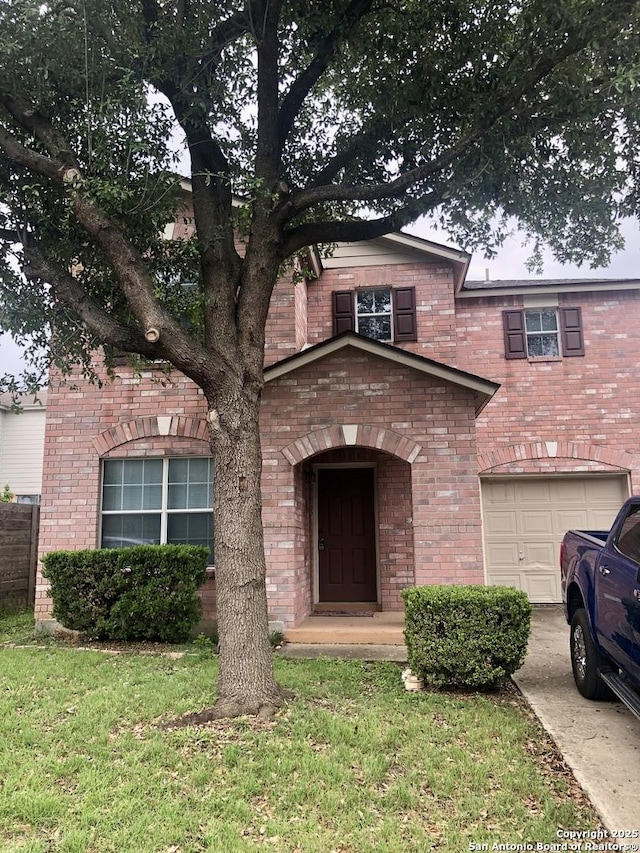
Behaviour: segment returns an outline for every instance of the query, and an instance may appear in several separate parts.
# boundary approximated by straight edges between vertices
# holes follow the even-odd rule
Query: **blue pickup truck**
[[[568,531],[564,537],[560,555],[562,592],[566,618],[570,626],[570,651],[574,679],[579,692],[588,699],[604,699],[616,694],[640,719],[640,497],[632,497],[623,505],[610,531]]]

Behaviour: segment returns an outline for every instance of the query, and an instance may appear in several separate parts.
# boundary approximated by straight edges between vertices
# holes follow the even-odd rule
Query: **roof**
[[[388,344],[382,343],[362,336],[354,332],[348,331],[321,342],[265,368],[264,377],[266,383],[287,375],[300,368],[314,363],[344,349],[351,348],[415,370],[421,373],[461,387],[474,393],[476,402],[475,410],[478,415],[496,392],[500,385],[487,379],[438,362]]]
[[[0,393],[0,410],[10,411],[14,408],[14,404],[18,406],[22,409],[38,410],[46,408],[47,393],[46,389],[42,389],[36,394],[20,394],[14,395],[8,392]]]
[[[555,279],[531,279],[465,281],[457,297],[488,295],[495,294],[506,295],[513,294],[555,292],[561,291],[572,292],[590,292],[604,290],[623,290],[640,289],[640,278],[577,278]]]

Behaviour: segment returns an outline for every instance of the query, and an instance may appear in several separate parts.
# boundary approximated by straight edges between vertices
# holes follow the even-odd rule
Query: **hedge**
[[[67,628],[78,630],[96,639],[183,642],[200,619],[202,610],[197,591],[205,580],[209,551],[206,547],[183,545],[152,545],[113,549],[51,552],[43,558],[44,574],[51,584],[50,594],[53,600],[53,616]]]
[[[406,588],[402,593],[405,605],[405,635],[409,665],[413,673],[430,685],[492,689],[506,681],[523,663],[530,631],[531,605],[525,593],[509,587],[464,585],[452,586],[435,585],[422,587]]]

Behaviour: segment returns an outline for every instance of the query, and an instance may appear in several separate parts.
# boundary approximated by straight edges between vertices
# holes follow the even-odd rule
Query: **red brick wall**
[[[288,515],[303,487],[296,480],[296,468],[287,457],[288,447],[297,453],[296,440],[318,431],[333,447],[341,425],[369,425],[374,447],[380,446],[375,437],[400,435],[419,445],[420,453],[411,464],[385,454],[384,442],[374,456],[377,466],[380,533],[380,559],[383,607],[400,607],[399,590],[410,583],[483,582],[481,533],[472,394],[376,357],[343,351],[267,384],[263,398],[262,424],[265,469],[270,485],[264,489],[265,536],[271,565],[288,566],[291,571],[309,552],[309,533],[302,518],[296,527]],[[308,598],[292,599],[286,580],[283,588],[271,573],[270,599],[275,616],[294,623],[308,612]],[[355,447],[337,456],[313,452],[321,448],[307,439],[308,452],[295,461],[343,460]],[[309,588],[309,574],[305,574],[305,590]],[[296,611],[296,600],[301,602],[302,611]]]
[[[189,380],[175,372],[170,385],[163,387],[161,372],[146,372],[137,379],[130,368],[121,368],[122,378],[113,383],[107,380],[101,389],[78,378],[61,385],[54,376],[48,396],[39,545],[41,555],[53,550],[93,548],[98,545],[101,465],[101,457],[188,455],[210,455],[203,419],[207,410],[203,395]],[[51,607],[46,584],[39,575],[37,587],[35,610],[37,620],[49,618]],[[171,416],[171,434],[166,436],[152,435],[149,427],[159,417]],[[211,598],[211,590],[204,589],[204,597]],[[201,438],[193,437],[199,426]]]
[[[581,307],[585,349],[584,357],[541,359],[505,359],[502,326],[502,310],[523,307],[523,298],[516,296],[460,300],[457,309],[458,348],[457,366],[501,383],[501,388],[477,420],[478,449],[481,456],[481,471],[489,464],[496,473],[554,473],[568,471],[610,471],[614,468],[632,469],[636,489],[640,486],[640,458],[638,454],[638,423],[640,419],[640,325],[635,319],[640,316],[640,293],[636,291],[561,294],[558,307]]]
[[[402,348],[446,363],[454,360],[456,345],[455,314],[453,300],[453,275],[450,267],[439,262],[327,269],[321,278],[310,282],[308,286],[308,325],[309,343],[314,344],[333,336],[331,292],[335,290],[350,290],[362,287],[407,287],[414,286],[416,290],[418,342],[401,344]]]

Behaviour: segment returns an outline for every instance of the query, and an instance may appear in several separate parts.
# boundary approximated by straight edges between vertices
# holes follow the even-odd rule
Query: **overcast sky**
[[[613,255],[610,267],[593,270],[588,267],[564,266],[547,257],[542,276],[533,276],[526,269],[525,262],[530,253],[527,247],[522,247],[517,236],[507,241],[497,257],[489,261],[483,258],[481,253],[474,254],[467,277],[471,280],[485,279],[488,268],[490,280],[522,278],[527,279],[584,278],[640,278],[640,225],[634,221],[627,221],[623,229],[626,245],[625,250]],[[0,337],[0,374],[19,372],[21,363],[20,349],[6,334]],[[425,221],[419,221],[406,230],[414,235],[450,246],[453,245],[447,235],[433,230]]]

